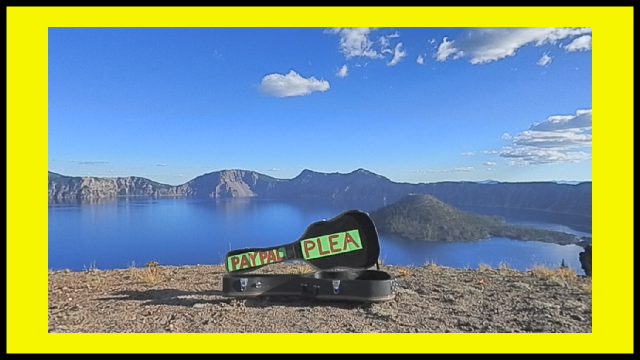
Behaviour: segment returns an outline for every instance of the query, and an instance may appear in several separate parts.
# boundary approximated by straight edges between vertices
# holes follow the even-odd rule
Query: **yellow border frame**
[[[633,346],[633,29],[633,7],[536,7],[476,8],[454,7],[322,8],[196,7],[7,7],[7,353],[170,352],[367,352],[390,353],[419,352],[424,353],[547,352],[633,353]],[[592,26],[594,36],[593,65],[594,125],[593,230],[597,245],[594,257],[595,269],[593,295],[593,332],[589,334],[211,334],[48,334],[47,329],[47,214],[44,202],[44,170],[47,163],[47,73],[48,27],[202,27],[275,26],[326,27],[339,25],[358,26],[454,27],[463,26]],[[327,348],[318,348],[312,344],[332,344]],[[34,192],[40,186],[43,193]]]

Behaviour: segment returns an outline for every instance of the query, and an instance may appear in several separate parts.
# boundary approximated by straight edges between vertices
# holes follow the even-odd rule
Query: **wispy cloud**
[[[537,61],[537,65],[544,66],[549,65],[547,64],[551,63],[552,59],[548,54],[549,53],[544,53],[541,58]]]
[[[500,156],[509,159],[509,165],[533,165],[566,162],[577,162],[591,159],[591,154],[578,149],[590,149],[592,145],[592,109],[585,110],[577,110],[574,115],[554,115],[539,123],[535,123],[527,130],[520,132],[512,138],[513,146],[504,147],[500,152]]]
[[[470,28],[464,37],[449,41],[447,37],[444,37],[434,56],[439,61],[446,61],[451,55],[454,60],[463,57],[470,57],[470,64],[483,64],[498,60],[515,55],[516,50],[526,45],[540,46],[546,44],[554,44],[559,40],[592,33],[592,29],[588,27],[577,28],[563,27],[526,27],[521,28]],[[580,45],[584,42],[582,39]]]
[[[340,36],[339,49],[345,56],[348,59],[356,57],[382,58],[384,56],[372,48],[373,44],[368,35],[377,28],[365,27],[356,27],[348,28],[336,27],[334,28],[327,29],[323,32],[330,34],[336,34]]]
[[[513,140],[513,144],[521,146],[531,146],[541,148],[560,148],[565,149],[579,147],[591,147],[592,139],[592,134],[582,134],[571,131],[564,130],[548,131],[535,131],[527,130],[516,135]]]
[[[507,163],[510,165],[519,165],[524,166],[555,163],[566,162],[578,162],[590,159],[592,157],[589,153],[577,151],[573,152],[568,152],[551,149],[541,149],[533,147],[522,147],[518,148],[504,147],[501,156],[511,160]]]
[[[483,150],[482,153],[487,154],[497,154],[500,152],[496,150]]]
[[[262,80],[259,86],[259,91],[264,94],[279,97],[285,97],[302,96],[310,94],[317,91],[322,92],[327,91],[330,87],[329,82],[324,80],[319,80],[313,77],[305,78],[292,70],[287,75],[282,75],[277,73],[266,75]]]
[[[74,162],[79,164],[80,165],[105,165],[110,163],[107,161],[68,161],[70,162]]]
[[[336,72],[336,76],[343,78],[347,76],[348,74],[348,68],[346,64],[345,64]]]
[[[386,64],[389,66],[394,66],[406,56],[406,51],[402,50],[402,43],[398,43],[395,47],[393,53],[393,58]]]
[[[592,42],[592,38],[588,35],[584,35],[575,39],[570,43],[564,47],[566,51],[586,51],[591,49]]]
[[[164,167],[168,165],[163,163],[159,163],[155,165],[159,167]]]
[[[509,134],[505,132],[501,137],[503,140],[508,140],[512,138],[513,137]]]
[[[278,168],[273,167],[273,168],[266,170],[269,171],[273,172],[277,171],[280,171],[280,169]]]
[[[382,52],[385,52],[384,49],[388,48],[390,43],[389,39],[393,38],[397,38],[400,36],[399,35],[397,31],[395,33],[390,35],[382,36],[379,39],[379,41],[383,50]]]
[[[462,153],[461,154],[461,155],[466,156],[471,156],[476,154],[473,152],[464,152]]]
[[[445,173],[466,172],[472,172],[477,170],[473,167],[454,167],[456,168],[444,169],[432,169],[410,170],[411,172],[422,173]]]
[[[489,161],[485,162],[484,161],[483,165],[488,166],[493,166],[497,165],[497,163]]]

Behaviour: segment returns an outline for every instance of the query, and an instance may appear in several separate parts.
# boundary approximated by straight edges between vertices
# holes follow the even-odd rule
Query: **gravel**
[[[137,268],[82,272],[48,271],[49,317],[49,333],[150,333],[167,332],[190,333],[394,333],[454,333],[592,333],[592,298],[590,277],[576,276],[561,279],[508,269],[460,269],[429,265],[421,267],[399,267],[382,265],[381,269],[397,277],[399,286],[394,300],[381,303],[372,303],[273,297],[240,300],[222,296],[222,276],[226,273],[222,265],[159,266],[155,275],[146,268]],[[302,273],[312,271],[306,264],[275,264],[261,269],[256,273]]]

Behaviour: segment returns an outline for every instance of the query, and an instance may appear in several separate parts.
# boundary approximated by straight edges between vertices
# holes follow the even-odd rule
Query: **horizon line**
[[[568,185],[577,185],[583,183],[592,183],[592,180],[541,180],[519,181],[503,181],[488,179],[475,181],[467,180],[445,180],[433,182],[417,182],[413,183],[409,182],[400,182],[394,181],[385,176],[363,168],[359,168],[350,172],[322,172],[313,170],[306,168],[302,170],[299,174],[291,178],[279,178],[253,170],[237,168],[230,168],[211,171],[196,176],[185,182],[175,185],[166,184],[146,177],[133,175],[123,176],[94,176],[90,175],[82,176],[76,176],[66,175],[50,170],[47,172],[66,177],[87,178],[125,178],[130,177],[141,178],[161,184],[171,186],[179,186],[184,185],[200,177],[211,174],[227,171],[240,171],[251,172],[278,180],[292,180],[300,176],[305,172],[311,172],[319,174],[334,175],[349,175],[359,171],[363,170],[374,175],[382,177],[394,183],[403,184],[425,184],[448,183],[476,183],[491,182],[508,184],[523,183],[576,183],[574,184],[565,184]]]

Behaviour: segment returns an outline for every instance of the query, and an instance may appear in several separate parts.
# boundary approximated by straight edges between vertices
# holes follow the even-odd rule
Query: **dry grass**
[[[427,260],[424,265],[428,270],[435,272],[439,272],[443,269],[441,267],[436,264],[434,260]]]
[[[577,277],[575,270],[566,267],[562,267],[555,269],[539,265],[541,266],[535,266],[529,270],[533,275],[539,278],[548,280],[555,279],[560,279],[565,281],[570,282],[578,278]]]
[[[484,272],[490,270],[492,270],[492,267],[488,264],[487,264],[482,263],[478,265],[478,271],[480,272]]]
[[[129,268],[132,272],[134,277],[140,281],[151,284],[156,284],[161,282],[164,280],[164,276],[160,267],[158,263],[154,261],[151,261],[146,264],[145,268],[141,269],[135,268],[134,264],[131,268]]]
[[[397,271],[398,271],[399,276],[403,277],[407,277],[411,275],[411,274],[408,268],[404,267],[399,267]]]

